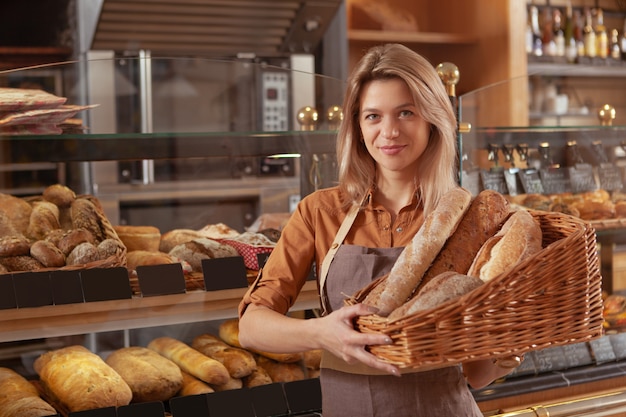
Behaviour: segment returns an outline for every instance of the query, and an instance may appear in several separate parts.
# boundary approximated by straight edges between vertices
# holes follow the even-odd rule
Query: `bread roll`
[[[213,388],[204,382],[187,373],[181,370],[183,379],[182,387],[177,396],[185,396],[203,394],[215,392]]]
[[[216,224],[208,224],[201,228],[198,232],[204,237],[212,239],[225,239],[235,237],[239,235],[239,232],[223,223],[218,223]]]
[[[62,251],[51,242],[46,240],[40,240],[35,242],[31,245],[30,252],[31,257],[39,261],[44,267],[61,267],[65,266],[66,259]]]
[[[183,243],[189,242],[195,239],[204,238],[205,236],[200,232],[196,230],[188,229],[173,229],[161,235],[159,250],[166,253],[170,252],[173,248]]]
[[[184,371],[209,384],[214,385],[221,385],[227,383],[230,378],[228,371],[224,365],[216,360],[204,355],[183,342],[170,337],[161,337],[153,340],[148,344],[148,348],[153,350],[174,362]]]
[[[82,346],[75,345],[44,353],[35,360],[34,367],[46,392],[71,412],[110,407],[116,407],[129,404],[132,398],[132,392],[130,388],[117,372],[108,365],[98,356]]]
[[[97,206],[88,198],[81,197],[76,199],[72,202],[70,207],[71,213],[72,224],[75,229],[81,228],[85,229],[91,233],[97,243],[105,239],[105,235]]]
[[[486,282],[501,274],[511,270],[516,264],[538,252],[542,249],[542,231],[540,225],[527,210],[520,209],[514,212],[504,224],[497,234],[486,241],[475,258],[469,270],[467,275],[477,277]]]
[[[49,233],[45,239],[56,243],[56,246],[67,256],[71,253],[74,248],[80,244],[87,242],[92,244],[96,244],[95,236],[89,231],[86,229],[81,227],[69,230],[63,232],[60,237],[55,233]]]
[[[388,315],[388,320],[392,321],[420,311],[434,308],[446,302],[457,298],[481,286],[485,283],[479,278],[457,273],[454,271],[447,271],[438,275],[425,284],[414,297]]]
[[[229,373],[232,378],[241,378],[250,374],[257,366],[253,355],[247,350],[231,346],[216,336],[209,334],[203,334],[194,338],[191,345],[192,347],[205,355],[221,362],[228,369]]]
[[[0,236],[0,257],[13,256],[28,255],[30,251],[31,241],[24,236],[20,234],[18,235],[10,235]]]
[[[193,271],[200,272],[202,271],[202,261],[206,259],[211,259],[238,256],[238,252],[233,247],[208,238],[201,238],[178,245],[168,252],[169,254],[187,262],[191,267]]]
[[[55,229],[60,229],[60,222],[59,218],[60,214],[59,209],[55,204],[47,201],[38,201],[33,203],[32,211],[30,215],[29,224],[27,228],[27,236],[35,240],[40,240],[44,239],[47,233]]]
[[[180,368],[173,362],[153,350],[138,346],[130,346],[113,351],[104,361],[120,375],[129,386],[133,395],[133,402],[165,401],[176,395],[183,385],[183,377]]]
[[[0,193],[0,211],[6,218],[13,229],[17,232],[26,235],[30,220],[32,209],[32,207],[30,203],[23,199],[9,194]]]
[[[100,260],[100,254],[97,248],[94,244],[88,242],[84,242],[76,246],[68,255],[66,259],[66,265],[82,265],[86,264]]]
[[[38,391],[33,384],[16,372],[8,368],[0,368],[0,417],[41,417],[54,415],[58,413],[52,406],[41,398]]]
[[[291,382],[305,379],[304,371],[300,363],[282,363],[260,355],[257,358],[257,365],[265,370],[273,382]]]
[[[111,238],[107,238],[100,242],[97,246],[98,253],[99,255],[99,259],[103,260],[113,256],[117,256],[125,250],[125,248],[119,240]]]
[[[175,263],[175,259],[167,253],[140,250],[136,250],[127,252],[126,256],[127,260],[127,267],[129,271],[135,271],[138,266],[161,265]]]
[[[437,206],[425,219],[423,224],[410,242],[403,250],[384,281],[372,289],[362,303],[376,308],[380,316],[386,316],[409,299],[420,283],[424,274],[441,250],[448,239],[454,232],[469,207],[472,197],[470,192],[463,188],[457,187],[442,196]]]
[[[50,202],[54,204],[60,208],[65,207],[69,207],[76,198],[76,195],[73,190],[66,186],[61,184],[53,184],[44,189],[42,195],[43,199]]]
[[[217,392],[231,390],[235,389],[239,389],[243,387],[243,384],[242,379],[238,378],[234,378],[231,376],[226,383],[219,385],[212,385],[212,388]]]
[[[242,348],[242,347],[239,341],[239,330],[238,326],[239,322],[236,318],[234,319],[228,319],[221,323],[219,327],[219,337],[228,344],[235,347]],[[261,351],[253,349],[247,349],[250,351],[279,362],[290,363],[301,361],[303,357],[303,352],[289,353],[277,353]]]
[[[11,272],[30,271],[36,271],[44,268],[43,264],[37,260],[28,255],[19,255],[21,256],[16,256],[0,257],[0,262],[7,270]]]
[[[158,251],[159,249],[161,236],[160,230],[156,227],[152,226],[117,225],[114,228],[119,238],[124,244],[128,251],[140,250],[151,251]]]
[[[266,370],[261,367],[257,366],[257,369],[253,371],[250,375],[247,376],[242,379],[243,386],[247,388],[251,388],[257,386],[270,384],[273,382]]]
[[[486,240],[496,234],[509,214],[510,207],[508,202],[503,195],[493,190],[483,190],[473,199],[467,211],[456,229],[447,241],[425,274],[419,286],[424,286],[433,278],[446,271],[452,271],[462,274],[466,274],[478,252]]]

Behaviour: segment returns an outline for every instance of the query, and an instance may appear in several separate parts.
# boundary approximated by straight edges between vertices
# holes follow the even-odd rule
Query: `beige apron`
[[[363,365],[349,365],[340,359],[324,351],[322,359],[322,369],[320,378],[322,389],[322,414],[326,417],[346,417],[350,416],[368,417],[403,417],[428,416],[483,417],[458,366],[454,366],[430,371],[405,373],[400,377],[389,375]],[[325,311],[329,312],[342,307],[346,294],[350,295],[390,270],[403,248],[369,248],[353,245],[342,245],[343,241],[358,212],[358,207],[354,213],[349,213],[320,269],[320,288]]]

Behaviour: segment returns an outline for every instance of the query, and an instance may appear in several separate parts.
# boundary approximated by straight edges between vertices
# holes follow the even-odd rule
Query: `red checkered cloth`
[[[257,255],[260,254],[271,253],[274,247],[272,246],[255,246],[244,243],[239,241],[226,239],[220,239],[221,243],[227,244],[235,248],[239,254],[239,255],[243,257],[246,268],[253,270],[259,270],[259,267]]]

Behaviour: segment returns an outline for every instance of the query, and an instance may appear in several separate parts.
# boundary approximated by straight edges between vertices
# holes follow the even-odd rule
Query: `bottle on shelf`
[[[571,2],[567,1],[564,26],[564,31],[565,54],[567,61],[571,63],[575,62],[577,55],[577,47],[576,40],[574,32],[574,19]]]
[[[621,51],[619,38],[618,31],[617,29],[612,29],[610,38],[609,47],[610,54],[609,55],[612,59],[616,59],[617,60],[621,59]]]
[[[565,56],[565,35],[562,23],[562,13],[558,8],[554,8],[552,12],[553,39],[554,43],[554,55],[559,57]]]
[[[584,12],[585,20],[585,24],[583,28],[584,56],[592,58],[597,56],[597,44],[595,32],[593,26],[592,14],[590,8],[586,7]]]
[[[543,9],[542,18],[542,35],[543,55],[550,56],[555,56],[557,47],[556,42],[554,38],[554,26],[552,12],[551,8],[547,7]]]
[[[529,8],[530,22],[532,37],[532,54],[536,56],[543,56],[543,47],[542,38],[539,21],[539,11],[537,6],[531,5]]]
[[[620,40],[620,44],[621,58],[622,60],[626,60],[626,20],[625,18],[624,22],[622,34]]]
[[[605,24],[604,26],[603,12],[603,8],[595,8],[596,18],[596,23],[594,27],[596,42],[596,53],[598,57],[603,58],[607,58],[609,49],[609,43],[608,34]]]
[[[575,40],[576,48],[576,57],[585,56],[584,37],[583,30],[584,25],[583,16],[580,10],[576,9],[573,13],[573,35]]]

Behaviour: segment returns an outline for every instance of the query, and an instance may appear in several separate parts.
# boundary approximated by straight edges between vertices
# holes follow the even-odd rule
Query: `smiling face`
[[[409,180],[413,180],[419,160],[427,146],[430,133],[430,125],[418,115],[418,110],[408,87],[402,79],[390,79],[369,81],[363,88],[360,103],[359,122],[361,131],[367,150],[376,162],[379,175],[391,175]]]

